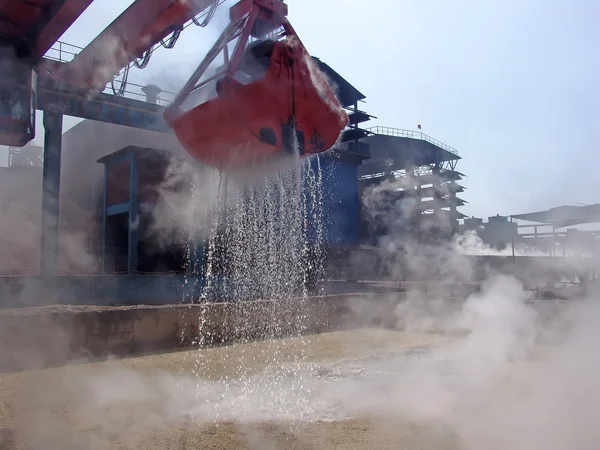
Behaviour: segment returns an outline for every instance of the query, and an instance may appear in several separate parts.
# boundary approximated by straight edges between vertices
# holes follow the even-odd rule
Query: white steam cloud
[[[207,424],[236,422],[241,429],[264,421],[286,428],[309,445],[311,441],[301,430],[302,426],[320,423],[323,428],[333,421],[357,420],[392,425],[401,433],[369,437],[378,445],[402,445],[409,439],[416,439],[419,448],[474,450],[482,448],[527,450],[541,448],[556,450],[568,448],[592,449],[600,435],[594,419],[600,411],[600,392],[596,380],[600,362],[591,345],[598,337],[598,307],[592,298],[556,309],[554,304],[530,303],[520,284],[511,277],[492,278],[481,292],[454,306],[452,319],[436,315],[459,332],[430,347],[376,354],[370,356],[327,362],[277,364],[254,375],[240,378],[224,376],[212,380],[187,374],[179,375],[157,370],[143,372],[113,362],[110,367],[71,368],[55,375],[62,380],[56,395],[70,417],[50,430],[42,427],[30,430],[26,440],[42,443],[50,431],[66,442],[73,442],[74,427],[84,427],[90,442],[102,442],[106,439],[134,447],[145,439],[158,439],[170,430],[185,428],[191,433],[200,433]],[[272,448],[285,448],[266,432],[247,436],[251,448],[255,440]],[[47,404],[30,420],[30,427],[47,421]],[[249,362],[260,348],[245,347],[243,361]],[[558,326],[559,320],[568,320],[567,332]],[[416,438],[408,424],[420,427]],[[444,437],[432,448],[435,436]],[[195,354],[200,359],[209,355]]]
[[[247,346],[237,353],[234,346],[211,360],[212,367],[235,367],[216,376],[153,370],[140,361],[134,370],[128,362],[75,366],[24,375],[17,411],[7,427],[13,426],[27,448],[130,448],[142,443],[175,447],[168,434],[177,428],[199,433],[206,424],[234,422],[242,427],[264,421],[288,427],[299,440],[311,441],[295,427],[335,421],[362,420],[388,424],[407,433],[371,437],[365,445],[376,449],[388,444],[400,449],[410,437],[422,448],[473,450],[533,450],[596,449],[600,434],[596,419],[600,414],[600,356],[593,345],[600,337],[600,309],[597,292],[571,303],[533,302],[521,283],[512,277],[489,273],[480,291],[463,299],[426,299],[414,291],[401,300],[397,295],[378,300],[361,298],[349,299],[349,307],[365,326],[375,327],[379,324],[408,333],[437,333],[441,338],[436,345],[352,358],[284,364],[285,342],[268,342],[277,357],[252,375],[245,375],[245,364],[260,358],[265,347]],[[170,168],[153,215],[153,230],[160,243],[210,238],[210,212],[219,201],[219,173],[208,168],[200,172],[187,163],[174,163]],[[383,262],[393,278],[462,282],[470,279],[477,268],[467,254],[497,254],[470,233],[444,245],[424,245],[403,235],[407,222],[383,238],[379,245],[393,256]],[[389,206],[383,193],[401,187],[405,180],[377,186],[363,200],[372,221],[389,221]],[[252,254],[239,245],[236,264],[238,277],[261,275]],[[2,222],[3,231],[23,228],[28,234],[23,240],[37,239],[35,228],[26,228],[31,212],[19,210],[16,223]],[[249,431],[246,436],[250,448],[286,448],[266,434]],[[296,267],[284,266],[275,273],[262,274],[283,283]],[[396,211],[407,217],[416,209],[413,199],[396,204]],[[258,186],[265,180],[262,172],[254,177],[239,173],[235,182],[242,185],[251,179]],[[90,264],[85,256],[77,256],[78,236],[65,245],[74,258]],[[240,227],[231,236],[242,236],[245,217],[238,214],[230,225]],[[187,354],[198,359],[198,366],[206,366],[207,349]],[[290,235],[304,228],[301,218],[294,212]],[[248,246],[265,243],[257,232],[257,239],[237,242]],[[276,236],[286,252],[286,236],[285,229]],[[408,424],[419,426],[421,434],[416,438]],[[256,212],[254,232],[264,217]],[[278,262],[267,261],[264,266],[272,269]]]
[[[429,299],[414,292],[402,299],[398,297],[349,299],[348,305],[363,326],[384,326],[410,334],[431,333],[431,345],[381,353],[362,342],[350,344],[365,347],[360,357],[321,361],[290,362],[284,357],[289,340],[187,353],[187,357],[197,358],[198,375],[146,368],[143,361],[133,370],[128,362],[70,368],[54,373],[53,395],[43,392],[48,383],[37,383],[33,393],[49,403],[37,407],[24,426],[25,439],[34,448],[40,448],[51,437],[64,444],[84,443],[87,448],[103,448],[108,439],[115,445],[134,447],[153,439],[159,442],[176,429],[199,434],[208,425],[234,422],[246,440],[247,448],[286,448],[268,430],[256,431],[253,425],[266,422],[286,429],[300,443],[317,446],[303,427],[327,427],[333,422],[376,423],[386,425],[368,438],[373,447],[401,446],[415,441],[415,448],[478,450],[482,448],[527,450],[542,448],[549,450],[594,448],[600,435],[594,419],[600,411],[600,390],[596,382],[600,361],[592,345],[600,336],[597,294],[570,303],[534,302],[519,280],[506,275],[490,274],[477,293],[461,298]],[[384,243],[398,250],[398,258],[388,260],[389,270],[453,282],[466,279],[476,268],[455,244],[424,246],[414,241],[399,242],[398,235],[390,235]],[[188,208],[190,199],[166,198],[163,213],[175,222],[189,220],[176,211]],[[268,346],[275,357],[264,366],[248,371],[246,366],[263,357]],[[207,181],[207,193],[197,207],[202,208],[211,203],[213,181]],[[58,400],[65,415],[59,422],[53,421]],[[346,439],[365,439],[365,430],[347,434]],[[380,203],[370,202],[372,215]],[[312,339],[315,350],[320,343]]]

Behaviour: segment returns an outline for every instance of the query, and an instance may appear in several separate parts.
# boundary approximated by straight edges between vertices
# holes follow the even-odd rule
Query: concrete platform
[[[119,358],[88,362],[0,375],[0,449],[22,449],[209,449],[296,450],[331,449],[470,450],[496,441],[493,430],[500,417],[514,417],[512,398],[520,400],[531,385],[505,358],[506,346],[521,343],[504,337],[513,333],[511,327],[482,326],[474,340],[458,333],[431,333],[435,326],[422,318],[431,318],[431,307],[443,326],[443,316],[461,309],[461,301],[448,299],[418,308],[398,309],[397,299],[338,296],[291,302],[265,302],[231,305],[220,304],[173,308],[54,308],[5,311],[0,317],[5,367],[41,367],[72,359],[83,349],[101,354],[122,352]],[[539,329],[557,329],[554,318],[564,303],[538,302],[531,305],[540,313],[531,325]],[[126,353],[154,346],[163,343],[165,353],[124,358]],[[172,351],[198,333],[206,348]],[[490,434],[464,444],[462,433],[477,429]],[[398,319],[407,314],[412,331],[384,328],[399,326]],[[459,357],[458,378],[445,378],[458,368],[447,366],[448,357]],[[539,368],[533,376],[550,373],[547,367]],[[510,437],[509,429],[499,429],[499,436]],[[490,397],[503,401],[497,409]],[[271,339],[288,333],[297,337]],[[454,406],[462,408],[460,414],[452,415]],[[514,448],[505,441],[503,446],[486,448]],[[548,392],[540,391],[540,398],[548,399]]]
[[[356,297],[351,295],[340,295],[276,301],[262,301],[192,305],[134,306],[127,307],[71,306],[66,305],[0,310],[0,373],[61,365],[71,362],[104,357],[161,352],[197,346],[216,346],[236,342],[248,342],[259,339],[304,335],[351,328],[374,321],[381,322],[390,312],[394,302],[385,297],[359,294],[362,300],[373,298],[371,311],[376,316],[366,315],[352,307]]]

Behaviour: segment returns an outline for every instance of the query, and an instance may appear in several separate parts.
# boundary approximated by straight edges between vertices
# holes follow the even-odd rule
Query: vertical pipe
[[[137,270],[138,266],[138,251],[139,235],[138,231],[139,227],[138,193],[139,181],[139,176],[138,160],[135,153],[131,153],[130,158],[130,196],[129,200],[130,204],[129,213],[128,240],[128,272],[133,272]]]
[[[56,275],[57,271],[58,253],[59,219],[59,203],[62,133],[63,114],[56,110],[45,110],[43,114],[43,123],[45,130],[45,136],[42,181],[42,207],[40,267],[42,275]]]

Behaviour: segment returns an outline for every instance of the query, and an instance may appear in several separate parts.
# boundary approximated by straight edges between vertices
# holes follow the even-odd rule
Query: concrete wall
[[[0,312],[0,372],[8,372],[44,368],[75,362],[87,362],[112,355],[118,356],[165,351],[289,336],[295,336],[369,327],[379,327],[427,332],[450,332],[465,331],[455,319],[464,301],[458,298],[436,299],[429,300],[416,296],[412,301],[391,295],[363,295],[326,296],[318,298],[196,305],[103,308],[61,307],[22,309]],[[529,303],[538,313],[539,330],[556,330],[556,321],[565,323],[561,327],[568,325],[560,313],[568,302],[541,301]]]
[[[0,245],[2,249],[0,256],[0,274],[11,274],[15,273],[26,274],[37,273],[40,269],[40,256],[42,205],[42,168],[33,166],[14,166],[0,169]],[[59,241],[59,254],[58,269],[62,272],[86,271],[97,263],[87,250],[87,240],[90,233],[91,224],[84,212],[68,204],[66,201],[60,208],[64,210]],[[65,189],[69,189],[68,184]]]
[[[99,268],[96,240],[100,234],[96,204],[100,197],[103,180],[103,166],[95,161],[99,158],[128,145],[138,145],[178,152],[183,152],[174,135],[85,120],[64,133],[61,169],[59,271],[75,273],[97,272]],[[40,249],[42,168],[33,166],[16,166],[7,168],[0,168],[0,212],[2,216],[0,223],[2,253],[0,257],[0,272],[36,273],[40,268]]]
[[[527,289],[550,289],[564,277],[575,277],[592,273],[600,267],[600,261],[595,258],[558,257],[498,256],[468,256],[456,257],[450,265],[439,262],[435,255],[424,260],[427,265],[418,275],[426,275],[426,268],[431,276],[410,277],[410,266],[402,266],[402,261],[397,259],[395,254],[355,249],[351,252],[340,250],[330,255],[323,292],[334,294],[389,292],[402,292],[412,290],[418,285],[430,295],[440,295],[454,297],[467,295],[482,281],[496,274],[513,275],[523,283]],[[195,278],[181,274],[152,274],[132,275],[105,275],[44,277],[36,276],[0,276],[0,309],[7,308],[59,305],[134,305],[147,304],[158,305],[179,303],[182,299],[199,298],[202,292],[202,277]],[[8,239],[3,255],[7,255],[5,262],[16,260],[21,254],[18,248],[27,248],[28,241],[9,242],[10,234],[3,234]],[[417,267],[422,267],[420,262],[411,261]],[[29,253],[22,253],[29,259],[33,256]],[[38,264],[39,254],[35,263],[31,263],[32,267]],[[395,270],[389,274],[390,266]]]
[[[85,270],[80,271],[88,273],[100,271],[99,256],[100,251],[101,229],[99,220],[104,182],[104,166],[96,161],[100,158],[130,145],[171,151],[177,154],[183,154],[183,150],[174,135],[88,120],[84,120],[63,134],[63,146],[61,172],[60,217],[61,236],[70,242],[72,236],[81,241],[81,236],[85,237],[83,246],[78,249],[85,259]],[[72,248],[77,246],[77,242],[71,244]],[[92,260],[95,264],[90,264],[88,260]]]
[[[0,168],[0,243],[2,250],[0,254],[0,273],[19,271],[39,271],[40,263],[39,249],[40,241],[42,168],[31,166]]]
[[[331,296],[320,298],[196,305],[103,308],[61,307],[8,310],[0,312],[0,371],[6,372],[61,365],[74,360],[87,360],[96,357],[176,349],[192,345],[213,345],[236,341],[249,341],[263,338],[326,332],[357,324],[346,296]]]

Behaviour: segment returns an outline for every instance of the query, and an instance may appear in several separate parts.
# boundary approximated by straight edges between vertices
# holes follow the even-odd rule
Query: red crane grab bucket
[[[312,60],[286,18],[287,6],[279,0],[244,0],[230,9],[231,22],[174,101],[165,111],[165,120],[174,131],[180,143],[189,154],[204,163],[225,170],[256,165],[296,153],[302,157],[326,151],[333,146],[348,123],[348,118],[329,84]],[[215,75],[198,82],[221,51],[226,63]],[[232,55],[228,57],[227,44],[239,37]],[[247,45],[250,37],[259,39]]]

